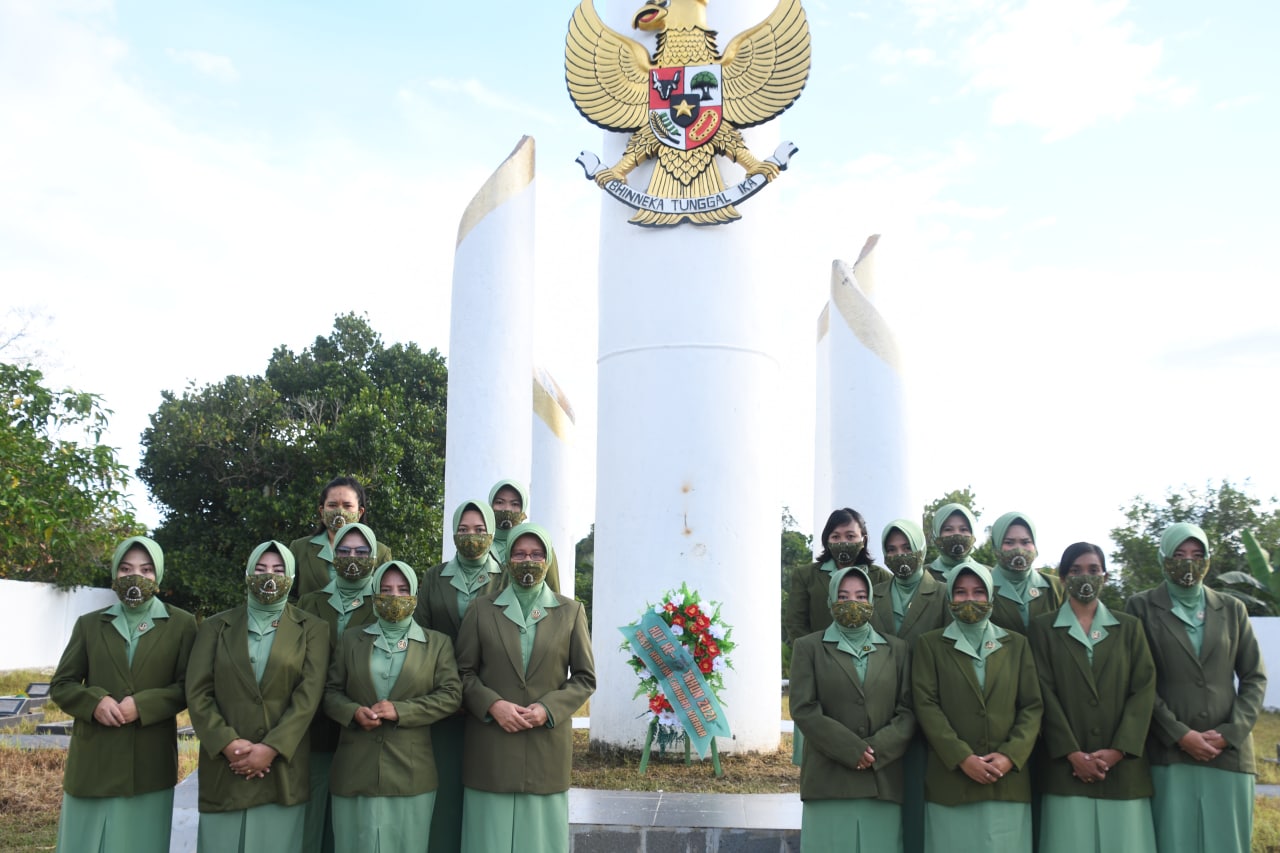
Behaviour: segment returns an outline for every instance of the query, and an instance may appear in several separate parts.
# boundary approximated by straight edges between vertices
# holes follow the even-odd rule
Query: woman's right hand
[[[102,725],[112,727],[120,727],[126,723],[125,715],[116,701],[111,696],[104,696],[97,705],[93,713],[94,719]]]
[[[524,716],[520,712],[520,707],[509,701],[500,699],[494,702],[488,709],[488,713],[499,725],[505,731],[509,733],[515,733],[533,728],[533,724]]]
[[[1178,742],[1181,749],[1197,761],[1207,762],[1217,757],[1222,751],[1211,744],[1201,732],[1194,730],[1189,730]]]

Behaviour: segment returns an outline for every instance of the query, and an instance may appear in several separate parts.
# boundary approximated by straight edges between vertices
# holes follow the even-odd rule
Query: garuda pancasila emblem
[[[592,123],[607,130],[632,133],[621,160],[605,169],[597,156],[584,151],[578,160],[591,179],[637,212],[630,222],[648,226],[670,226],[686,221],[702,225],[726,223],[741,218],[733,205],[752,195],[783,170],[796,147],[786,142],[769,158],[760,161],[747,149],[740,130],[772,120],[797,100],[806,82],[810,66],[810,38],[806,15],[799,0],[781,0],[768,19],[733,38],[723,53],[718,52],[715,32],[706,26],[706,0],[650,0],[635,13],[631,24],[638,30],[657,33],[657,49],[651,57],[641,44],[610,29],[601,20],[590,0],[583,0],[571,18],[566,44],[566,83],[577,109]],[[657,159],[646,193],[627,186],[626,177],[638,164],[652,158]],[[726,156],[746,168],[746,179],[727,188],[714,156]]]

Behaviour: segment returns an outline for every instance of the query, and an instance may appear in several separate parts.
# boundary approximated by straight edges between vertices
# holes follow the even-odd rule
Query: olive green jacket
[[[865,681],[858,678],[852,657],[814,633],[798,639],[793,647],[790,684],[791,716],[804,736],[804,753],[801,768],[801,799],[808,800],[871,798],[902,803],[904,778],[902,758],[916,728],[911,705],[910,652],[905,640],[886,635],[887,645],[879,645],[867,657]],[[876,760],[868,771],[855,769],[868,745],[874,749]]]
[[[1155,664],[1157,677],[1154,710],[1146,751],[1152,766],[1183,763],[1245,773],[1256,773],[1251,733],[1261,709],[1267,681],[1259,646],[1243,603],[1205,587],[1204,637],[1201,652],[1197,657],[1187,635],[1186,626],[1172,611],[1172,599],[1164,584],[1131,596],[1124,609],[1142,621]],[[1178,747],[1178,742],[1191,728],[1201,732],[1215,728],[1230,746],[1210,762],[1197,762]]]
[[[992,596],[993,608],[990,619],[991,623],[1007,630],[1016,632],[1025,636],[1028,632],[1028,625],[1023,624],[1021,613],[1017,604],[998,592],[1002,579],[999,568],[992,570],[993,592]],[[1049,582],[1049,587],[1032,588],[1040,593],[1028,602],[1028,623],[1044,613],[1056,613],[1065,600],[1065,592],[1061,580],[1051,573],[1035,570]]]
[[[247,606],[243,605],[205,619],[198,631],[188,668],[187,697],[192,724],[201,743],[199,767],[199,811],[228,813],[267,803],[293,805],[309,799],[309,757],[308,728],[323,696],[328,658],[328,631],[324,621],[289,604],[281,613],[260,686],[255,680],[253,666],[249,659]],[[280,753],[265,777],[248,781],[232,772],[221,751],[237,737],[266,744]]]
[[[822,570],[819,561],[808,566],[795,568],[792,573],[784,626],[789,642],[793,643],[801,637],[814,632],[825,630],[833,622],[828,598],[831,573]],[[873,586],[892,578],[892,574],[879,565],[860,566],[866,571]]]
[[[895,631],[892,598],[892,579],[874,585],[872,624],[875,630],[883,635],[894,635],[907,641],[909,647],[913,647],[918,637],[929,631],[944,627],[952,621],[946,587],[925,570],[904,616],[901,628]]]
[[[331,770],[330,789],[333,795],[349,797],[412,796],[433,791],[439,786],[431,742],[431,724],[452,715],[460,706],[462,690],[451,643],[444,634],[424,629],[426,643],[409,638],[403,666],[389,697],[399,721],[385,721],[377,728],[366,731],[353,721],[357,708],[372,706],[379,701],[371,673],[371,656],[377,636],[361,628],[346,630],[330,665],[324,699],[324,712],[341,726],[340,741]]]
[[[1152,790],[1149,766],[1144,751],[1155,695],[1156,671],[1141,624],[1132,615],[1111,612],[1120,624],[1107,626],[1107,637],[1095,645],[1091,664],[1084,646],[1068,634],[1068,627],[1054,627],[1058,613],[1043,614],[1032,620],[1029,633],[1044,703],[1043,731],[1048,760],[1037,759],[1037,779],[1042,793],[1109,799],[1131,799],[1151,796]],[[1086,783],[1074,777],[1067,755],[1079,751],[1089,753],[1106,748],[1119,750],[1126,757],[1110,769],[1102,782]]]
[[[456,645],[457,661],[463,684],[463,704],[470,713],[466,721],[463,785],[487,792],[549,794],[569,789],[572,751],[572,716],[596,689],[594,661],[584,608],[576,601],[557,595],[560,605],[549,609],[538,623],[527,671],[523,671],[519,629],[494,602],[494,595],[474,599],[464,618]],[[488,716],[488,709],[501,698],[525,707],[540,702],[549,713],[547,726],[508,734]]]
[[[290,592],[298,599],[312,592],[323,589],[331,580],[331,563],[319,557],[320,547],[310,540],[317,534],[311,534],[292,541],[288,546],[295,559],[295,580]],[[376,565],[381,565],[393,559],[390,549],[379,540],[376,551]]]
[[[175,716],[186,707],[185,682],[187,666],[196,633],[196,619],[185,611],[166,603],[168,618],[158,620],[138,638],[132,665],[128,663],[126,642],[116,629],[106,609],[87,613],[77,620],[50,684],[50,699],[74,718],[71,742],[64,773],[63,790],[75,797],[126,797],[174,787],[178,764]],[[118,702],[132,695],[139,716],[135,722],[119,727],[103,726],[92,717],[99,702],[108,695]]]
[[[986,658],[985,688],[979,687],[970,657],[957,650],[941,629],[921,635],[915,647],[911,670],[916,718],[930,745],[925,781],[927,801],[950,806],[987,801],[1030,802],[1031,784],[1026,767],[1040,729],[1043,707],[1033,656],[1027,639],[1013,632],[999,639],[1002,646]],[[977,784],[964,774],[959,765],[968,755],[983,755],[999,751],[1012,761],[1014,769],[992,785]]]
[[[449,563],[441,563],[425,572],[419,586],[417,607],[414,614],[415,621],[423,627],[443,633],[455,642],[463,620],[459,617],[457,599],[458,591],[442,573]],[[502,588],[505,572],[490,573],[489,583],[478,591],[473,601],[496,594]]]
[[[329,659],[332,665],[339,639],[337,628],[338,614],[329,602],[330,593],[319,590],[306,594],[298,603],[299,608],[323,620],[328,625]],[[339,726],[325,714],[322,707],[317,709],[311,724],[309,737],[310,751],[332,753],[337,749],[339,738]],[[346,631],[359,630],[377,620],[372,604],[374,598],[372,594],[363,597],[362,603],[351,612]]]

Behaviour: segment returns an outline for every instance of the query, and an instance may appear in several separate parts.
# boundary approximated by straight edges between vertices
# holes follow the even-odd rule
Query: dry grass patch
[[[791,764],[791,737],[785,734],[776,752],[720,755],[724,774],[720,779],[714,776],[710,757],[700,762],[694,755],[691,765],[685,766],[683,748],[660,754],[654,749],[645,775],[639,775],[640,750],[616,750],[597,752],[590,750],[588,731],[574,731],[573,775],[572,783],[575,787],[610,790],[655,791],[693,793],[785,793],[799,791],[799,769]]]
[[[58,749],[24,750],[0,747],[0,840],[0,851],[52,849],[55,845],[62,793],[61,786],[66,753]]]

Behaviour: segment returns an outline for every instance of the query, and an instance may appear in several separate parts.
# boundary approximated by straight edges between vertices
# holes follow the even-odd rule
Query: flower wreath
[[[698,593],[689,589],[686,582],[679,589],[667,591],[658,603],[645,606],[664,620],[674,635],[691,655],[711,691],[718,696],[724,687],[722,672],[727,668],[733,668],[728,656],[737,645],[731,638],[733,628],[725,623],[720,614],[721,602],[704,601]],[[639,657],[633,654],[629,642],[624,640],[620,648],[629,655],[629,663],[636,673],[639,683],[633,697],[648,696],[648,710],[644,716],[649,723],[656,719],[661,730],[659,739],[662,746],[677,735],[683,735],[683,729],[670,703],[660,689],[658,680]]]

